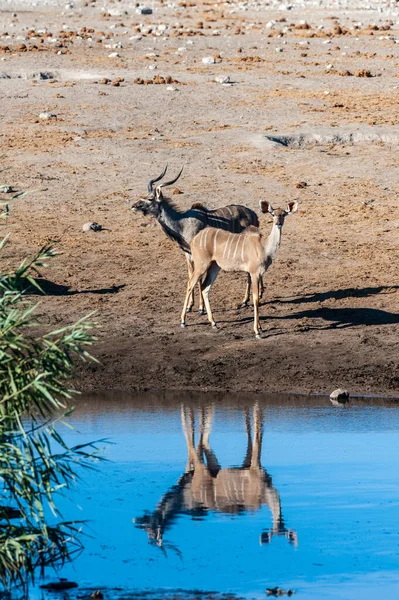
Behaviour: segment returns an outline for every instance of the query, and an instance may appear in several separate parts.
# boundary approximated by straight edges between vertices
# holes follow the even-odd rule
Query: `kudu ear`
[[[162,194],[161,186],[157,186],[155,190],[155,197],[154,199],[159,202],[160,202],[163,197]]]
[[[262,213],[268,213],[273,214],[273,208],[271,204],[267,201],[262,200],[259,202],[260,208]]]
[[[288,214],[297,212],[298,208],[298,201],[288,202],[287,208],[285,212]]]

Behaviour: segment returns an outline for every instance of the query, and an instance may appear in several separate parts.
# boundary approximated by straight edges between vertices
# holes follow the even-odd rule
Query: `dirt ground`
[[[149,2],[153,15],[137,14],[134,4],[76,2],[74,7],[9,3],[0,16],[0,51],[1,185],[32,193],[10,200],[13,193],[0,193],[0,202],[9,204],[9,217],[0,223],[3,233],[12,233],[0,260],[4,272],[49,242],[63,254],[43,273],[48,294],[37,308],[45,328],[59,327],[95,310],[99,341],[94,352],[100,363],[78,367],[77,386],[95,391],[103,388],[329,392],[342,386],[354,393],[399,395],[399,214],[398,197],[399,93],[399,10],[387,9],[339,10],[336,3],[316,8],[311,4],[269,2],[186,2]],[[203,315],[189,314],[185,331],[178,326],[187,277],[184,257],[155,221],[132,212],[129,205],[146,192],[148,179],[157,175],[167,162],[172,175],[185,166],[173,200],[184,210],[199,201],[212,208],[238,202],[257,210],[260,199],[270,200],[274,206],[285,207],[289,200],[299,199],[299,212],[286,220],[281,248],[265,278],[266,292],[261,308],[263,340],[254,340],[251,308],[236,310],[244,291],[244,274],[220,274],[210,298],[220,329],[214,332]],[[319,140],[286,146],[268,141],[267,136],[303,134],[319,134]],[[83,233],[82,225],[90,220],[102,224],[104,231]],[[261,230],[268,236],[271,219],[261,216]],[[218,77],[230,77],[231,85],[217,82]],[[215,64],[204,64],[204,57],[214,57]],[[345,133],[360,134],[349,142]],[[57,115],[44,120],[40,113]]]

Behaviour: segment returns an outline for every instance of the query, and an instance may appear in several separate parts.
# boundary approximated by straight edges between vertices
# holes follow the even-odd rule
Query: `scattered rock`
[[[364,77],[368,78],[373,77],[373,76],[370,70],[364,69],[362,69],[355,72],[355,74],[356,77]]]
[[[65,10],[71,10],[75,8],[75,5],[72,3],[68,3],[70,4],[65,5]]]
[[[12,186],[7,185],[3,185],[1,186],[0,187],[0,193],[12,193],[14,190]]]
[[[220,76],[215,78],[215,82],[216,82],[220,84],[228,84],[232,83],[231,80],[230,76]]]
[[[136,13],[138,14],[149,15],[153,13],[152,9],[148,7],[139,7],[136,9]]]
[[[203,57],[202,59],[202,63],[208,65],[214,64],[216,63],[216,59],[213,57]]]
[[[126,10],[116,9],[108,9],[107,13],[108,12],[110,16],[117,16],[117,17],[121,16],[128,15],[128,13]]]
[[[35,80],[52,80],[56,78],[56,73],[48,71],[39,71],[41,72],[36,72],[32,74],[31,78]]]
[[[350,400],[349,399],[350,396],[348,391],[341,388],[339,388],[335,390],[330,394],[330,400],[340,403],[346,403]]]
[[[118,77],[112,81],[111,85],[115,87],[119,87],[120,85],[120,83],[124,82],[124,78],[120,77]]]
[[[0,72],[0,79],[11,79],[11,76],[4,72]]]
[[[301,181],[295,184],[295,188],[302,189],[308,186],[307,182]]]
[[[119,58],[120,56],[121,55],[117,52],[113,52],[109,54],[108,57],[111,58]]]
[[[82,228],[83,230],[83,232],[96,231],[94,232],[100,231],[104,228],[99,224],[95,222],[87,222],[89,223],[85,223]]]
[[[174,86],[169,86],[165,89],[168,91],[170,91],[174,92],[178,91],[178,88]]]
[[[42,120],[44,120],[57,119],[57,115],[53,113],[48,112],[44,112],[39,114],[39,118]]]
[[[112,82],[111,81],[111,80],[107,78],[102,78],[99,82],[100,84],[107,85]]]

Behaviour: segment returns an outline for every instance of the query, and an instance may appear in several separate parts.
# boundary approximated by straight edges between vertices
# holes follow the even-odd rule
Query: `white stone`
[[[219,83],[220,84],[230,84],[231,82],[230,76],[220,76],[215,78],[215,82]]]
[[[335,390],[330,394],[330,399],[334,400],[347,401],[348,401],[350,396],[348,391],[341,388],[339,388]]]
[[[283,48],[279,47],[274,49],[276,50],[275,51],[279,53],[283,52]]]
[[[68,3],[70,4],[65,5],[65,10],[71,10],[75,8],[75,5],[72,3]]]
[[[117,16],[117,17],[121,16],[128,15],[128,13],[126,10],[110,8],[107,12],[112,16]]]
[[[208,65],[217,63],[214,57],[203,57],[202,59],[202,63]]]
[[[56,119],[57,117],[57,115],[53,113],[48,112],[44,112],[39,114],[39,118],[43,120]]]
[[[117,52],[113,52],[109,54],[108,57],[111,58],[116,58],[120,57],[120,54]]]
[[[166,90],[169,91],[170,91],[174,92],[179,91],[177,87],[173,86],[167,86]]]

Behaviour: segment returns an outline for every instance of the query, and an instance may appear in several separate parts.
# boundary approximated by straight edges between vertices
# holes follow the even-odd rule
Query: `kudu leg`
[[[263,436],[263,413],[259,406],[260,405],[256,402],[253,409],[254,429],[254,433],[253,450],[251,460],[251,468],[261,469],[261,456]]]
[[[261,339],[261,330],[259,320],[259,275],[251,275],[252,287],[253,300],[254,308],[254,330],[256,339]]]
[[[198,285],[199,303],[199,307],[198,311],[200,315],[204,314],[204,306],[202,292],[202,286],[200,280],[197,285]],[[194,267],[191,255],[185,253],[188,271],[188,281],[191,278],[194,270]],[[187,312],[191,312],[193,308],[194,302],[194,289],[190,295],[189,304],[188,302]]]
[[[205,408],[205,417],[203,439],[203,449],[206,459],[208,469],[212,477],[216,477],[221,469],[220,463],[218,462],[217,458],[210,445],[209,438],[211,431],[214,410],[212,405]]]
[[[217,329],[217,325],[213,318],[209,300],[209,294],[211,287],[218,275],[220,268],[214,261],[209,268],[207,274],[203,283],[203,289],[202,291],[206,310],[208,318],[212,326],[212,328]]]
[[[186,409],[182,403],[181,410],[182,427],[186,439],[188,455],[188,460],[186,470],[187,473],[193,470],[194,466],[196,462],[195,458],[196,458],[195,444],[194,433],[195,426],[194,419],[194,412],[192,408],[188,409],[189,417],[189,423],[187,422]]]
[[[251,278],[250,274],[248,272],[247,277],[247,281],[246,285],[245,294],[242,303],[237,307],[239,308],[243,308],[247,306],[249,301],[250,294]]]
[[[242,466],[243,469],[249,469],[251,465],[252,461],[252,457],[253,447],[252,440],[251,423],[249,409],[245,408],[245,421],[247,437],[247,448],[245,457]]]
[[[259,278],[259,297],[261,298],[263,297],[265,288],[264,289],[263,279],[261,275]]]
[[[187,310],[189,303],[191,294],[196,284],[199,282],[205,271],[203,272],[196,271],[194,267],[194,271],[191,276],[188,282],[185,300],[181,317],[181,326],[185,328],[185,323]]]
[[[238,308],[244,308],[248,306],[250,296],[251,278],[250,274],[248,272],[247,277],[247,281],[245,293],[242,303],[238,305]],[[259,298],[262,298],[264,293],[264,289],[263,279],[261,275],[259,278]]]

